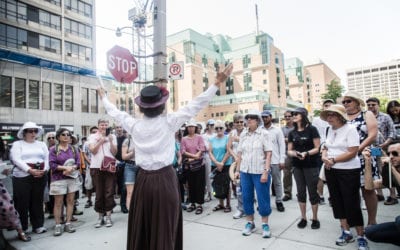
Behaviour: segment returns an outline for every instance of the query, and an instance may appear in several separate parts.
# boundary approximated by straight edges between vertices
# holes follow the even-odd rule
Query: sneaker
[[[52,235],[57,236],[58,236],[62,235],[63,229],[62,230],[62,226],[61,224],[57,224],[55,227],[54,234]]]
[[[83,213],[84,212],[77,209],[73,212],[73,215],[82,215]]]
[[[393,205],[398,204],[398,200],[396,198],[392,198],[390,195],[384,203],[384,205]]]
[[[108,227],[112,227],[113,223],[112,223],[110,215],[109,217],[108,215],[105,222],[105,226]]]
[[[369,249],[367,240],[363,237],[358,237],[357,240],[358,246],[358,250],[367,250]]]
[[[285,209],[282,202],[276,202],[276,206],[278,211],[280,212],[284,212],[285,210]]]
[[[252,234],[252,233],[256,231],[255,225],[254,223],[249,221],[245,226],[244,230],[243,228],[242,235],[244,236],[248,236]]]
[[[301,220],[297,225],[297,227],[302,229],[306,227],[307,225],[307,220],[303,219],[301,219]]]
[[[355,239],[354,238],[351,232],[349,231],[342,230],[342,234],[341,235],[336,241],[336,245],[341,246],[343,246],[349,243],[354,242]]]
[[[325,205],[326,204],[325,201],[324,197],[320,197],[319,200],[319,205]]]
[[[47,232],[47,228],[43,227],[38,227],[40,228],[37,228],[33,231],[37,234],[41,234]]]
[[[320,222],[317,220],[312,220],[311,229],[319,229],[320,227]]]
[[[271,236],[271,232],[269,227],[268,224],[263,224],[262,227],[262,237],[265,238],[270,238]]]
[[[237,210],[233,216],[233,219],[239,219],[243,217],[244,216],[244,212],[243,212],[239,210]]]
[[[88,208],[92,206],[93,204],[91,203],[93,202],[88,200],[85,205],[84,208]]]
[[[72,224],[71,223],[67,223],[66,225],[65,223],[64,231],[70,233],[74,233],[76,231]]]
[[[292,198],[286,195],[282,198],[282,201],[288,201],[292,199]]]
[[[97,221],[96,225],[95,223],[95,228],[100,228],[104,223],[104,222],[103,218],[99,218]]]

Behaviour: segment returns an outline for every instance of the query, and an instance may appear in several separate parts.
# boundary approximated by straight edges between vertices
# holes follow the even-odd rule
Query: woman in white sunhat
[[[20,215],[21,224],[24,231],[28,231],[28,214],[32,226],[33,232],[40,234],[46,232],[47,230],[44,226],[43,194],[47,178],[47,172],[49,169],[49,154],[47,145],[43,142],[36,139],[43,134],[43,128],[35,123],[33,122],[27,122],[18,130],[17,137],[22,140],[14,142],[10,152],[11,158],[15,166],[13,173],[13,196],[16,209]]]
[[[143,119],[138,119],[118,109],[106,99],[104,89],[100,88],[99,93],[108,114],[116,119],[132,137],[135,148],[135,162],[140,168],[136,180],[129,212],[127,250],[152,249],[179,250],[183,248],[182,235],[182,216],[177,175],[172,165],[175,149],[175,140],[174,135],[184,122],[195,116],[215,95],[220,85],[226,81],[233,69],[232,65],[228,65],[222,72],[218,72],[216,76],[216,82],[209,87],[206,91],[194,99],[186,106],[173,113],[168,114],[164,112],[169,93],[166,88],[153,85],[143,88],[135,101],[144,115]],[[153,230],[142,230],[149,227]]]
[[[339,219],[342,231],[340,236],[336,241],[336,245],[342,246],[355,240],[350,230],[350,227],[355,227],[358,235],[358,243],[365,247],[367,243],[364,237],[364,223],[360,203],[360,197],[359,193],[360,187],[360,171],[361,165],[357,154],[359,146],[359,136],[355,127],[347,123],[347,117],[344,106],[335,104],[320,113],[321,119],[328,122],[329,126],[324,146],[322,148],[322,160],[324,164],[326,180],[330,195],[334,218]]]

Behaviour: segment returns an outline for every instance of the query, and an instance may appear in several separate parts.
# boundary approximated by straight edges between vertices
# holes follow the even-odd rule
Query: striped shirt
[[[241,134],[239,144],[238,151],[241,155],[240,171],[243,172],[253,174],[262,174],[265,168],[265,152],[272,151],[272,145],[269,132],[261,127],[258,127],[254,132],[250,132],[247,127]]]

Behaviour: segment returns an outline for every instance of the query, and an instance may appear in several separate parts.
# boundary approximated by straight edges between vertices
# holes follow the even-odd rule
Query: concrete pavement
[[[320,206],[319,215],[321,227],[318,231],[310,228],[310,221],[305,229],[298,229],[297,225],[299,218],[299,210],[296,199],[284,202],[286,212],[280,213],[275,208],[274,198],[272,198],[273,211],[269,223],[272,234],[272,238],[266,239],[261,238],[261,218],[256,214],[255,219],[257,231],[250,236],[242,236],[241,232],[246,222],[244,218],[236,220],[232,218],[235,208],[230,214],[222,211],[213,212],[212,208],[218,203],[215,199],[205,204],[203,214],[197,215],[183,211],[184,221],[184,250],[224,249],[237,250],[251,249],[264,250],[275,249],[290,250],[294,249],[298,250],[305,249],[309,250],[326,249],[357,249],[356,241],[340,248],[334,244],[340,233],[339,223],[334,219],[329,205]],[[46,219],[45,226],[49,229],[47,233],[41,234],[31,234],[33,241],[25,243],[18,240],[15,231],[4,231],[5,237],[14,248],[20,250],[83,250],[90,249],[103,250],[126,249],[126,244],[128,215],[120,212],[119,206],[115,208],[112,217],[114,224],[111,228],[102,227],[98,229],[94,228],[97,217],[92,207],[87,209],[83,208],[86,199],[80,199],[79,210],[84,210],[84,215],[76,216],[79,220],[74,223],[77,230],[74,234],[64,233],[58,237],[53,236],[54,219]],[[378,211],[378,222],[393,221],[395,216],[400,214],[399,204],[390,206],[386,206],[380,201]],[[400,249],[393,245],[369,242],[370,249],[389,250]],[[308,217],[311,217],[310,205],[308,207]],[[236,205],[237,200],[233,200],[231,204]],[[364,219],[368,218],[364,210]]]

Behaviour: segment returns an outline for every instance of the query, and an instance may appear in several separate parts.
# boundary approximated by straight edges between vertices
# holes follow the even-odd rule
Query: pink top
[[[200,151],[204,152],[206,149],[203,138],[199,135],[195,134],[196,135],[192,138],[191,138],[187,136],[183,138],[182,137],[181,146],[181,152],[182,154],[186,152],[193,154],[195,154]]]

